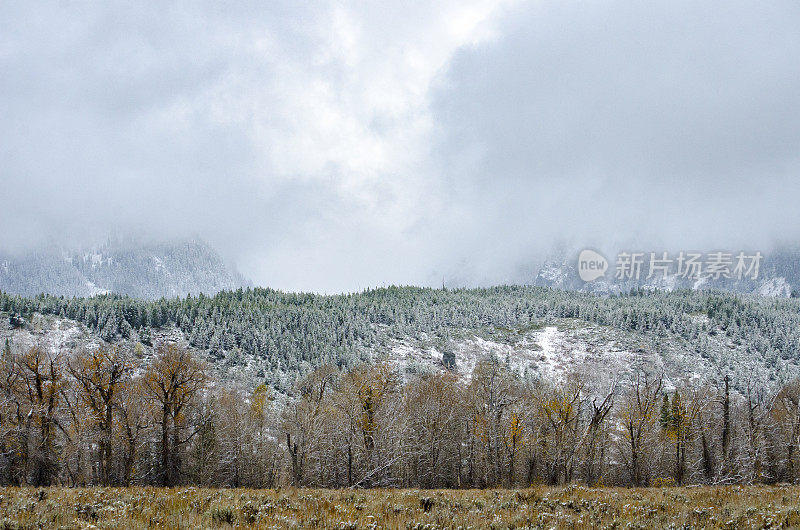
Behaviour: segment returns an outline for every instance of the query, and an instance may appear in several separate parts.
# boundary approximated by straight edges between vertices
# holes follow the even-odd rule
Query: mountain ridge
[[[0,254],[0,290],[12,294],[35,296],[43,293],[57,296],[84,297],[112,293],[137,298],[150,299],[180,297],[202,293],[212,295],[220,291],[250,286],[250,282],[233,268],[227,266],[219,254],[210,246],[197,238],[164,242],[143,243],[130,240],[110,240],[104,244],[86,249],[61,249],[53,247],[44,247],[20,255]]]
[[[532,280],[525,282],[536,286],[606,295],[616,295],[638,289],[669,291],[678,289],[697,290],[716,290],[729,292],[782,298],[795,297],[800,291],[800,249],[793,247],[782,247],[763,254],[757,278],[745,277],[740,279],[722,276],[715,278],[708,276],[692,278],[677,273],[674,263],[667,274],[656,274],[649,278],[650,254],[643,252],[640,277],[619,279],[615,276],[614,264],[611,259],[607,259],[609,268],[602,277],[591,281],[581,280],[577,267],[578,263],[578,252],[565,252],[553,255],[540,264]]]

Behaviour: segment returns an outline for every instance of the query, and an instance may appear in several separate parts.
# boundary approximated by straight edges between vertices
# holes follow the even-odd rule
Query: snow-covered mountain
[[[131,241],[111,241],[103,245],[86,250],[66,250],[52,247],[29,252],[23,255],[11,255],[0,253],[0,291],[28,296],[44,293],[56,295],[85,297],[100,294],[113,293],[148,299],[182,296],[201,293],[210,294],[250,285],[248,281],[228,266],[213,248],[197,239],[162,243],[143,243]]]
[[[658,272],[648,279],[650,264],[649,256],[645,253],[641,267],[641,273],[638,278],[620,280],[615,278],[614,256],[608,256],[609,268],[604,276],[593,281],[585,282],[579,277],[577,253],[562,253],[543,262],[533,278],[526,282],[538,286],[602,294],[617,294],[639,288],[669,291],[677,289],[688,289],[692,290],[711,289],[742,293],[748,293],[774,297],[791,297],[800,291],[800,249],[792,248],[781,248],[765,254],[760,261],[760,267],[756,278],[744,277],[740,279],[722,277],[716,278],[709,277],[691,278],[676,273],[674,264],[669,274]]]

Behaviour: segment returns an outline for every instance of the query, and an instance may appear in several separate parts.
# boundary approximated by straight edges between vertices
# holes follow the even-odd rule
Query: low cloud
[[[800,216],[793,203],[800,188],[800,77],[798,70],[800,8],[793,2],[636,3],[478,2],[428,5],[321,3],[306,8],[294,2],[241,3],[221,9],[215,3],[168,7],[153,2],[121,7],[7,4],[0,8],[0,184],[2,191],[0,249],[21,249],[46,241],[81,243],[102,239],[110,231],[156,238],[200,236],[216,246],[256,283],[280,288],[335,292],[391,283],[493,283],[524,280],[537,260],[557,246],[764,248],[779,239],[796,242]]]

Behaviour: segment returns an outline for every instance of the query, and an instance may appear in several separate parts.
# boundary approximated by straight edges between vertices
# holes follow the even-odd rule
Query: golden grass
[[[568,487],[561,488],[539,487],[521,490],[336,490],[290,489],[269,490],[178,488],[4,488],[0,489],[0,528],[338,528],[403,528],[416,529],[463,528],[800,528],[800,486],[747,486],[631,489]]]

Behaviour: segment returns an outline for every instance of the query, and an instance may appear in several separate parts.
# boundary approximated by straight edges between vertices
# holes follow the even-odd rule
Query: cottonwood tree
[[[236,439],[242,432],[236,398],[231,398],[232,392],[228,389],[219,389],[219,391],[199,396],[194,406],[203,420],[198,426],[190,447],[186,450],[186,475],[191,483],[212,487],[237,486],[240,472],[238,454],[240,447]],[[227,438],[232,433],[232,439]]]
[[[208,378],[204,366],[194,358],[190,350],[172,343],[157,346],[156,355],[144,374],[143,383],[145,391],[156,403],[159,408],[161,467],[159,474],[161,478],[161,485],[172,486],[179,483],[181,473],[183,450],[185,446],[194,436],[204,422],[200,419],[187,426],[187,413],[190,405],[200,392],[205,389]]]
[[[28,412],[22,401],[23,382],[17,353],[12,351],[8,340],[6,340],[0,361],[0,390],[3,394],[0,398],[0,451],[2,455],[3,470],[2,483],[20,485],[26,484],[27,458],[28,453],[27,442],[26,418]]]
[[[51,354],[42,347],[34,346],[15,358],[19,377],[17,381],[17,397],[20,401],[19,406],[19,416],[21,431],[20,444],[23,466],[27,471],[30,484],[36,486],[46,486],[51,484],[59,469],[59,457],[56,444],[56,430],[61,427],[58,420],[61,405],[63,387],[67,384],[63,376],[62,360],[60,356]]]
[[[581,416],[587,396],[584,392],[584,382],[574,374],[566,383],[542,386],[537,397],[537,406],[544,434],[542,439],[547,449],[545,456],[545,471],[548,483],[555,484],[572,481],[574,458],[581,446]]]
[[[348,419],[351,429],[358,433],[356,439],[359,443],[354,445],[358,459],[356,475],[353,479],[353,486],[364,487],[383,485],[393,485],[394,480],[389,471],[394,464],[399,461],[402,455],[397,433],[401,431],[400,417],[402,406],[399,375],[390,364],[382,363],[371,366],[361,366],[351,371],[342,378],[340,386],[341,395],[340,408]]]
[[[95,350],[82,352],[68,362],[67,367],[69,373],[77,384],[76,391],[84,406],[93,425],[98,432],[98,452],[97,452],[100,474],[99,480],[102,485],[111,485],[112,476],[115,419],[120,406],[120,398],[124,387],[128,382],[132,366],[127,357],[118,347],[104,345]]]
[[[511,406],[520,398],[512,376],[505,365],[495,357],[490,357],[477,363],[473,371],[470,383],[467,389],[467,399],[470,404],[471,435],[478,446],[483,449],[479,452],[470,450],[470,483],[485,486],[496,486],[502,482],[505,470],[503,449],[509,424],[508,422]],[[483,469],[479,481],[475,474],[476,469]]]
[[[588,406],[588,420],[583,437],[585,450],[584,452],[583,479],[586,484],[593,485],[602,477],[605,460],[608,449],[609,429],[608,418],[613,409],[618,380],[614,379],[603,396],[594,396]]]
[[[777,427],[777,437],[781,440],[782,454],[785,464],[785,480],[794,481],[797,477],[798,448],[800,444],[800,380],[796,379],[782,387],[775,399],[771,409],[771,414]]]
[[[646,468],[646,461],[652,447],[652,441],[657,420],[658,406],[661,400],[663,384],[663,374],[654,375],[646,370],[639,369],[634,373],[622,402],[618,420],[621,427],[621,443],[620,451],[626,463],[631,481],[634,486],[643,486],[649,481],[649,474]]]
[[[687,447],[691,440],[695,427],[694,423],[701,410],[701,400],[693,391],[685,389],[677,389],[673,392],[671,400],[665,393],[664,398],[666,409],[662,411],[662,424],[665,435],[673,447],[674,455],[674,480],[677,485],[683,485],[686,468],[686,461]]]
[[[449,373],[437,373],[418,376],[408,383],[405,391],[403,413],[404,430],[402,434],[411,484],[424,488],[455,487],[460,486],[461,466],[461,435],[463,431],[463,401],[464,391],[458,381],[457,377]]]
[[[130,378],[127,383],[118,389],[119,397],[116,408],[119,425],[117,437],[118,442],[117,451],[120,455],[119,470],[118,474],[122,484],[129,485],[138,480],[136,467],[141,458],[141,449],[144,444],[152,423],[152,418],[156,417],[158,412],[151,394],[145,384],[145,375]]]
[[[741,413],[745,440],[739,457],[739,474],[742,480],[749,483],[762,481],[767,478],[765,470],[765,465],[769,459],[771,450],[768,423],[774,394],[770,393],[766,387],[751,377],[746,378]]]
[[[246,439],[243,451],[245,458],[243,465],[243,485],[250,487],[274,487],[278,477],[280,455],[276,437],[275,413],[272,392],[266,385],[260,384],[251,393],[247,410],[244,431]]]
[[[296,385],[297,397],[288,404],[284,411],[282,421],[282,429],[286,439],[286,446],[290,461],[291,481],[294,486],[306,485],[306,465],[309,458],[317,457],[322,442],[325,420],[331,406],[326,400],[340,374],[333,366],[324,366],[309,374]]]

